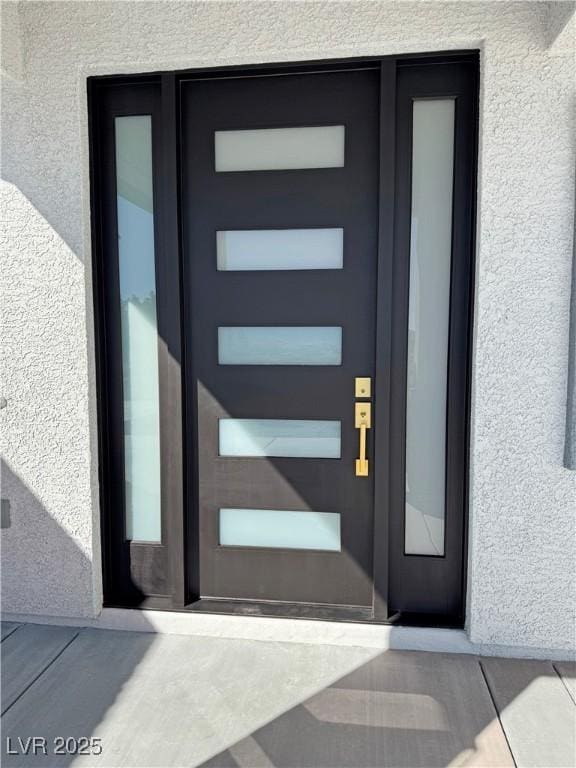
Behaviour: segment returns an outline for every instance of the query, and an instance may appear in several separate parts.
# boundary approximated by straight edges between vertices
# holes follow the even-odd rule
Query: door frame
[[[273,615],[334,620],[461,627],[464,621],[467,548],[470,381],[473,315],[479,60],[478,50],[197,69],[126,76],[89,77],[87,82],[89,127],[93,286],[94,293],[100,493],[104,602],[108,606],[251,615]],[[181,83],[189,80],[338,71],[360,68],[381,69],[380,150],[375,391],[388,406],[374,409],[374,588],[372,612],[337,607],[199,599],[198,568],[187,568],[186,563],[198,563],[197,460],[185,438],[186,433],[196,436],[195,415],[184,406],[184,379],[179,157],[180,147],[179,100]],[[397,163],[399,143],[411,141],[411,124],[397,134],[398,81],[402,73],[450,64],[463,65],[468,72],[465,130],[455,137],[454,207],[453,226],[448,396],[457,406],[448,410],[446,444],[446,498],[460,531],[460,543],[442,558],[408,555],[403,553],[406,358],[410,209],[410,156]],[[124,499],[122,378],[118,296],[114,163],[110,155],[111,115],[152,113],[160,423],[162,544],[124,544]],[[459,594],[444,609],[431,615],[397,608],[398,600],[411,604],[402,594],[405,587],[418,588],[413,569],[416,560],[427,573],[429,560],[453,559]],[[460,312],[452,312],[456,295]],[[125,587],[136,578],[139,585]]]

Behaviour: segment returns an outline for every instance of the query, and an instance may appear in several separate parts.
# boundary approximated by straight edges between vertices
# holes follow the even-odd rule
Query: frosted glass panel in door
[[[413,106],[412,195],[406,427],[406,513],[405,550],[407,554],[444,555],[446,414],[452,219],[454,123],[454,99],[416,100]]]
[[[272,457],[317,458],[339,458],[341,449],[341,421],[287,420],[263,419],[234,419],[228,418],[219,420],[219,451],[221,456]]]
[[[338,327],[219,327],[218,332],[218,359],[220,365],[304,365],[315,366],[340,365],[342,360],[342,329]]]
[[[340,536],[340,515],[336,513],[263,509],[222,508],[220,512],[220,526],[219,543],[223,546],[241,546],[340,551],[341,547]]]
[[[126,539],[157,542],[161,539],[159,403],[155,268],[152,169],[151,116],[115,117],[116,167],[119,277],[121,320],[124,427],[124,448]]]
[[[345,126],[331,126],[259,129],[255,130],[215,131],[215,168],[216,172],[327,168],[344,166]]]
[[[217,265],[219,271],[343,269],[343,228],[310,228],[305,229],[253,230],[234,230],[217,232]]]

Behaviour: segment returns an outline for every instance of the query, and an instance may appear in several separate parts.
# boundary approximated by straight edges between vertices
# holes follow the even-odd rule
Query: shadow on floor
[[[432,768],[436,766],[514,766],[511,749],[518,766],[573,766],[575,705],[567,691],[574,677],[574,667],[563,665],[569,678],[566,686],[550,663],[407,651],[378,651],[370,648],[228,639],[26,625],[8,628],[2,645],[3,695],[15,694],[14,678],[35,668],[35,677],[17,693],[3,717],[3,766],[203,766],[207,768]],[[88,753],[99,743],[102,754],[54,754],[57,737],[72,738],[73,747],[86,737]],[[46,651],[56,632],[70,632],[59,652]],[[42,738],[45,749],[31,755],[33,736]]]
[[[510,766],[514,764],[478,659],[470,656],[396,651],[380,652],[367,648],[256,641],[23,625],[15,630],[7,626],[3,657],[3,681],[9,688],[18,668],[18,648],[29,666],[45,650],[50,632],[72,632],[74,636],[54,657],[10,705],[3,718],[3,766],[168,766],[314,768],[383,768],[387,766]],[[54,754],[57,738],[88,739],[86,752],[101,744],[102,755]],[[45,748],[32,755],[33,745],[25,740],[35,736],[44,740]],[[542,666],[533,672],[540,677]]]
[[[204,764],[204,768],[263,766],[314,768],[338,766],[353,768],[395,766],[408,768],[456,765],[510,766],[514,764],[477,662],[474,658],[425,653],[388,651],[383,653],[253,733],[248,737]]]
[[[154,635],[144,633],[102,647],[109,649],[103,658],[101,641],[107,633],[93,632],[93,645],[86,641],[92,636],[75,627],[9,623],[2,625],[1,663],[1,703],[3,734],[1,763],[5,765],[15,758],[18,765],[27,765],[33,745],[28,737],[41,736],[41,728],[46,727],[54,736],[92,735],[156,639]],[[2,507],[2,541],[1,574],[3,611],[20,610],[30,615],[45,614],[47,605],[53,615],[85,615],[87,608],[84,596],[93,594],[93,566],[74,538],[50,515],[50,501],[43,502],[3,459],[0,463]],[[53,757],[52,765],[67,766],[73,761],[74,755],[65,754]],[[60,703],[65,693],[71,703],[63,721]],[[7,727],[15,715],[23,729],[12,733]],[[16,756],[7,754],[10,748],[17,750]],[[74,499],[70,499],[72,520]],[[17,742],[6,740],[14,734]]]

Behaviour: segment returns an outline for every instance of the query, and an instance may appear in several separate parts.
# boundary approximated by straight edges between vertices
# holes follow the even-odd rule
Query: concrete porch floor
[[[374,648],[183,636],[26,624],[2,624],[2,766],[203,766],[214,768],[365,768],[457,766],[536,766],[544,768],[576,765],[576,665],[569,662],[550,662],[409,651],[383,651]],[[100,738],[101,755],[55,754],[56,737]],[[29,737],[39,737],[35,755]]]

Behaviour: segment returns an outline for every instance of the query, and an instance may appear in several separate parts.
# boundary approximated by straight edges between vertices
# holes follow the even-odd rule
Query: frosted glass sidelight
[[[405,552],[409,554],[444,555],[446,414],[452,219],[454,127],[455,104],[453,99],[415,100],[413,107],[412,193],[406,429],[406,509]]]
[[[219,327],[218,332],[218,360],[220,365],[308,365],[313,366],[340,365],[342,360],[342,329],[338,327]]]
[[[220,546],[240,546],[337,551],[341,551],[340,526],[340,515],[336,513],[259,509],[224,508],[219,510]]]
[[[217,268],[221,271],[343,269],[343,228],[310,228],[303,229],[217,231]]]
[[[126,539],[158,543],[161,539],[159,399],[153,203],[151,116],[115,117],[116,170],[119,272],[123,382]]]
[[[219,451],[221,456],[274,457],[319,458],[340,458],[341,442],[341,422],[335,421],[252,419],[238,419],[226,418],[219,421]]]
[[[344,166],[345,126],[333,126],[258,129],[252,130],[215,131],[215,168],[216,172],[327,168]]]

